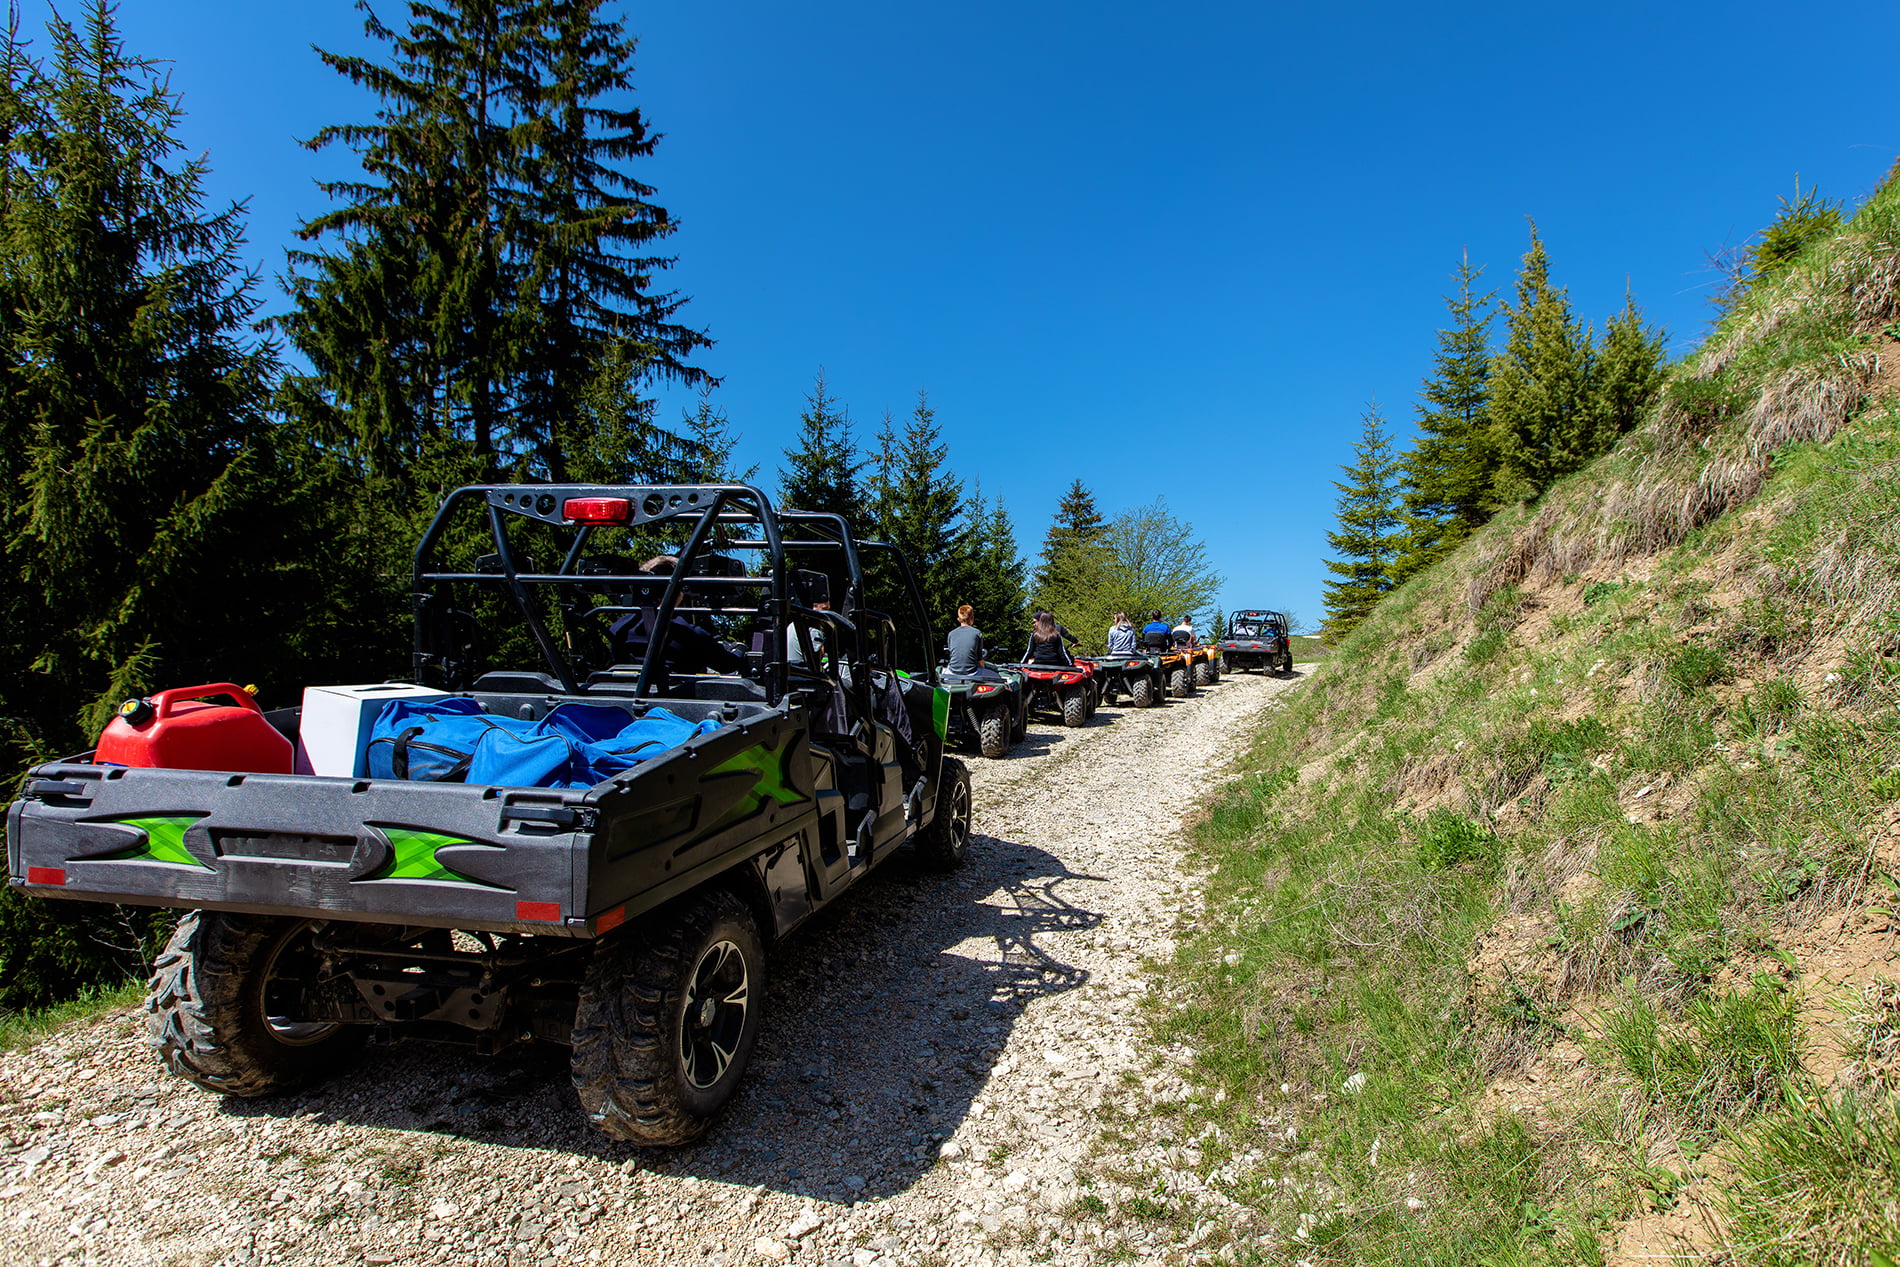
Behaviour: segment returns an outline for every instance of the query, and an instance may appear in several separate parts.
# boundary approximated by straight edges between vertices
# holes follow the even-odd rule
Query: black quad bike
[[[1227,666],[1236,672],[1257,667],[1286,674],[1292,672],[1293,664],[1287,618],[1281,613],[1260,608],[1233,612],[1224,636],[1218,642],[1219,653]]]
[[[1077,663],[1092,665],[1102,702],[1113,706],[1125,695],[1135,708],[1151,707],[1163,699],[1165,684],[1159,658],[1132,653],[1077,657]]]
[[[949,695],[949,718],[947,743],[972,745],[986,758],[1001,758],[1026,735],[1027,713],[1024,698],[1024,675],[1006,666],[997,669],[1002,681],[972,681],[940,676],[939,687]]]
[[[169,906],[188,910],[155,967],[148,1004],[150,1040],[172,1072],[212,1092],[259,1096],[330,1074],[367,1035],[460,1041],[489,1053],[521,1042],[565,1045],[582,1110],[610,1138],[673,1145],[696,1138],[739,1086],[760,1029],[765,950],[906,845],[932,866],[958,865],[972,837],[968,772],[943,751],[950,696],[938,688],[921,601],[901,552],[856,540],[838,516],[778,511],[752,486],[511,486],[462,487],[445,501],[415,553],[413,686],[311,689],[302,706],[263,714],[270,746],[300,742],[294,770],[230,760],[213,769],[101,764],[91,751],[33,769],[7,815],[9,884],[30,896]],[[517,756],[514,736],[584,724],[595,737],[624,722],[623,739],[521,741],[589,774],[522,785],[486,777]],[[206,705],[126,710],[146,728],[219,721]],[[342,690],[369,694],[332,759],[337,715],[312,699]],[[889,612],[866,602],[866,559],[897,580]],[[405,692],[412,722],[396,734],[377,689]],[[821,610],[804,584],[815,576],[842,585],[837,611]],[[481,730],[458,762],[443,726]],[[673,734],[671,743],[622,741],[644,730]],[[660,546],[672,546],[678,565],[653,567]]]

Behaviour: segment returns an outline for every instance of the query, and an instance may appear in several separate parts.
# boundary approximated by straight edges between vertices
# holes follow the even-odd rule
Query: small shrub
[[[1692,1129],[1707,1131],[1779,1101],[1783,1082],[1798,1071],[1796,1008],[1783,982],[1759,973],[1747,991],[1696,1000],[1685,1008],[1682,1024],[1666,1027],[1645,998],[1632,990],[1619,1008],[1606,1015],[1602,1036],[1612,1056],[1643,1089],[1651,1102],[1676,1114]]]
[[[1732,680],[1733,672],[1721,650],[1707,644],[1694,643],[1683,646],[1667,663],[1664,672],[1668,681],[1684,692],[1691,692]]]
[[[1895,1261],[1894,1207],[1900,1188],[1900,1125],[1891,1096],[1848,1092],[1833,1098],[1809,1087],[1789,1095],[1788,1111],[1739,1134],[1736,1139],[1737,1175],[1721,1194],[1728,1221],[1728,1239],[1741,1263],[1764,1267],[1869,1267],[1880,1262],[1872,1247],[1884,1247],[1889,1261]]]
[[[1447,810],[1433,810],[1416,829],[1417,853],[1420,863],[1430,869],[1441,870],[1467,863],[1495,861],[1499,851],[1497,835],[1485,826]]]
[[[1624,584],[1617,582],[1594,582],[1584,588],[1582,596],[1583,605],[1587,608],[1596,606],[1609,600],[1624,590]]]
[[[1464,654],[1467,661],[1476,666],[1489,665],[1501,657],[1508,643],[1508,632],[1502,629],[1490,629],[1479,634],[1467,644]]]

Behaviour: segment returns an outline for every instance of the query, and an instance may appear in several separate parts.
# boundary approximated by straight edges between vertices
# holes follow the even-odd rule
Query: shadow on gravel
[[[667,1173],[841,1202],[901,1192],[932,1168],[939,1143],[969,1114],[1016,1019],[1031,1001],[1081,987],[1089,974],[1063,960],[1061,935],[1096,929],[1102,917],[1070,900],[1065,883],[1099,879],[1069,871],[1055,856],[1025,843],[978,835],[965,868],[947,875],[926,871],[902,853],[782,944],[768,959],[767,1006],[750,1073],[718,1124],[698,1144],[666,1151],[616,1144],[597,1135],[581,1115],[568,1083],[566,1048],[527,1048],[487,1059],[455,1047],[408,1044],[371,1050],[327,1084],[307,1092],[257,1101],[226,1100],[223,1109],[231,1117],[298,1117],[459,1137],[503,1147],[552,1149]]]

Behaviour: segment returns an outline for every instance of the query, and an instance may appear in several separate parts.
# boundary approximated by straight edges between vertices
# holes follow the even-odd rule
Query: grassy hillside
[[[1787,275],[1752,294],[1669,383],[1662,406],[1616,452],[1475,536],[1455,557],[1386,599],[1284,711],[1200,832],[1211,871],[1207,916],[1187,932],[1158,1028],[1194,1049],[1202,1088],[1182,1126],[1222,1142],[1205,1164],[1271,1234],[1236,1244],[1241,1260],[1439,1264],[1661,1261],[1864,1264],[1900,1243],[1900,984],[1892,956],[1900,929],[1900,634],[1900,191],[1888,186]]]

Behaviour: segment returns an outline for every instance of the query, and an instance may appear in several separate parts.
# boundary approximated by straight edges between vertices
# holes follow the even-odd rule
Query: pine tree
[[[1452,318],[1450,327],[1439,331],[1434,376],[1424,381],[1418,412],[1419,440],[1402,461],[1404,520],[1400,553],[1394,565],[1394,580],[1400,582],[1443,558],[1488,517],[1497,462],[1488,409],[1490,403],[1488,330],[1492,292],[1475,293],[1482,269],[1472,264],[1467,253],[1454,276],[1458,291],[1445,299]]]
[[[906,555],[932,617],[957,605],[953,597],[967,575],[970,558],[970,530],[962,518],[964,499],[962,485],[948,467],[948,451],[926,392],[921,390],[900,439],[893,436],[888,413],[880,437],[880,458],[871,499],[876,512],[871,534],[900,548]]]
[[[24,764],[85,748],[120,699],[166,686],[228,680],[261,682],[271,703],[289,702],[290,664],[308,616],[296,551],[316,553],[263,416],[277,366],[274,348],[252,336],[253,282],[241,266],[242,207],[205,208],[206,163],[182,159],[176,134],[182,108],[155,64],[126,52],[107,3],[93,0],[79,29],[54,17],[49,64],[32,59],[9,29],[0,102],[0,403],[0,545],[10,583],[0,587],[0,760],[10,787]],[[136,947],[117,964],[103,949],[158,926],[156,918],[116,916],[82,904],[32,902],[0,893],[0,1011],[42,1004],[141,967]]]
[[[659,428],[635,388],[653,375],[698,385],[709,379],[686,359],[709,340],[675,321],[682,299],[654,288],[655,275],[672,263],[651,251],[675,226],[623,164],[650,155],[655,141],[639,114],[603,102],[629,91],[634,41],[599,14],[604,0],[552,6],[543,0],[411,0],[407,27],[400,34],[370,15],[365,29],[390,49],[390,62],[323,52],[325,62],[381,100],[375,123],[325,127],[306,144],[315,151],[339,144],[356,152],[364,177],[319,186],[339,206],[303,224],[299,235],[328,249],[292,251],[286,283],[297,305],[279,323],[313,370],[288,384],[286,406],[331,443],[346,445],[378,488],[405,497],[415,485],[412,452],[481,478],[506,472],[553,478],[625,478],[683,456],[679,438]]]
[[[1661,331],[1646,328],[1633,296],[1627,295],[1624,309],[1606,324],[1603,340],[1595,355],[1590,392],[1590,438],[1587,455],[1594,456],[1608,451],[1622,435],[1633,429],[1659,394],[1664,376],[1665,336]]]
[[[787,463],[779,472],[781,504],[787,508],[838,513],[859,530],[868,525],[870,519],[859,485],[865,464],[856,454],[848,412],[831,393],[822,366],[807,397],[807,407],[801,415],[797,443],[783,452]]]
[[[1589,397],[1592,355],[1590,338],[1572,316],[1566,290],[1550,286],[1547,253],[1532,223],[1530,247],[1517,280],[1515,302],[1506,306],[1507,337],[1503,351],[1492,361],[1490,414],[1500,457],[1493,493],[1500,503],[1529,499],[1588,460],[1592,427]]]
[[[690,412],[682,411],[681,429],[690,446],[689,456],[678,472],[678,481],[686,483],[752,483],[758,473],[757,464],[740,469],[733,459],[740,437],[732,429],[726,412],[712,403],[710,387],[701,390],[696,409]]]
[[[1095,626],[1102,612],[1112,610],[1114,600],[1109,594],[1112,557],[1104,542],[1108,526],[1099,511],[1093,493],[1077,478],[1061,499],[1045,537],[1034,579],[1032,596],[1037,607],[1059,613],[1063,622],[1076,624],[1078,637]]]
[[[1397,544],[1399,460],[1394,456],[1385,422],[1375,404],[1363,416],[1361,437],[1354,447],[1355,462],[1341,468],[1346,482],[1335,481],[1338,530],[1327,534],[1328,543],[1339,558],[1326,560],[1326,568],[1341,579],[1325,582],[1326,635],[1331,641],[1342,637],[1365,618],[1381,596],[1393,587],[1392,569]]]
[[[972,546],[965,582],[944,601],[951,614],[960,602],[970,602],[977,611],[979,624],[1000,634],[1026,625],[1027,599],[1027,565],[1020,553],[1012,520],[1000,495],[992,506],[986,503],[979,488],[974,488],[963,513],[972,530]]]

